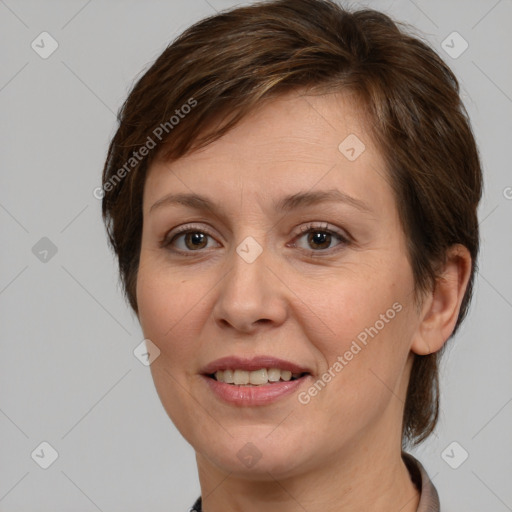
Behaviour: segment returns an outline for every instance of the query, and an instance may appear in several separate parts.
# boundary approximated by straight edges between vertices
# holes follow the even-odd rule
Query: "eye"
[[[344,246],[349,244],[349,239],[340,232],[336,230],[328,229],[328,223],[321,226],[314,226],[313,224],[309,224],[301,228],[301,234],[295,240],[306,239],[307,247],[301,247],[305,250],[307,250],[312,253],[327,252],[326,249],[330,249],[335,240],[338,240],[338,244]],[[293,247],[297,246],[294,242]]]
[[[339,241],[334,247],[339,246],[344,247],[350,243],[349,237],[336,230],[328,228],[328,224],[318,225],[314,225],[310,223],[300,229],[300,233],[294,240],[290,247],[297,247],[309,252],[312,256],[321,253],[330,253],[336,251],[327,250],[333,248],[334,241]],[[186,256],[193,256],[194,252],[199,253],[204,249],[221,246],[216,242],[217,245],[209,245],[209,239],[213,239],[213,235],[207,230],[190,225],[184,225],[167,235],[160,245],[172,252]],[[296,240],[305,239],[309,247],[304,247],[296,243]]]
[[[162,241],[161,245],[174,252],[186,254],[192,252],[196,252],[203,249],[209,248],[208,244],[209,238],[213,238],[211,234],[207,231],[193,226],[185,225],[182,226],[176,231],[170,234]]]

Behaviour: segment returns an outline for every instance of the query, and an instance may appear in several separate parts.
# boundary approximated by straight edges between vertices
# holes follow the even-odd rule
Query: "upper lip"
[[[282,370],[288,370],[294,373],[311,373],[308,369],[295,363],[274,357],[272,356],[262,355],[249,358],[245,358],[234,356],[223,357],[210,363],[202,369],[201,373],[207,375],[212,374],[220,370],[233,369],[238,369],[248,371],[253,371],[265,368],[276,368]]]

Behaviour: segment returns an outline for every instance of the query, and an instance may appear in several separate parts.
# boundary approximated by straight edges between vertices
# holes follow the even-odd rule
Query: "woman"
[[[223,12],[195,24],[172,43],[134,86],[120,113],[120,125],[110,145],[103,178],[103,213],[111,243],[117,255],[126,296],[137,315],[147,341],[153,379],[166,413],[195,450],[202,494],[192,510],[209,512],[230,511],[439,511],[439,498],[422,465],[404,449],[425,440],[435,427],[438,414],[438,360],[447,341],[457,330],[469,306],[479,246],[477,206],[481,196],[482,178],[478,152],[455,76],[433,50],[381,13],[372,10],[348,11],[326,0],[277,0]]]

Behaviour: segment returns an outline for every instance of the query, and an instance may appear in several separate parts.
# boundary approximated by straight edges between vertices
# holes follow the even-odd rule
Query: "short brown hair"
[[[409,257],[418,294],[432,288],[439,263],[443,263],[448,247],[457,243],[467,246],[472,258],[472,270],[453,335],[466,315],[471,296],[479,246],[477,207],[482,191],[482,179],[479,155],[467,113],[460,99],[458,81],[448,66],[419,36],[409,35],[404,24],[395,22],[385,14],[369,9],[350,11],[329,0],[275,0],[238,8],[209,17],[191,26],[167,47],[145,74],[137,81],[119,112],[119,127],[110,145],[104,169],[102,211],[110,242],[118,258],[121,281],[130,304],[137,313],[136,284],[142,233],[142,199],[146,172],[156,153],[162,153],[171,161],[207,145],[220,137],[265,100],[296,89],[320,92],[347,91],[355,93],[368,121],[367,125],[385,161],[408,246]],[[402,442],[420,443],[434,430],[439,412],[438,362],[441,351],[423,356],[415,355],[404,412]]]

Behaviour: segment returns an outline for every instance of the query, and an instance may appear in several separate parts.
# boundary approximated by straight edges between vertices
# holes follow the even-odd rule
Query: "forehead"
[[[297,192],[314,188],[329,189],[336,188],[352,196],[364,196],[386,185],[383,159],[377,150],[366,128],[362,113],[355,98],[349,94],[309,95],[290,93],[265,102],[244,118],[232,129],[222,137],[201,150],[189,154],[171,163],[156,159],[148,170],[144,195],[145,211],[165,193],[172,191],[185,192],[197,192],[198,188],[207,193],[220,193],[226,201],[231,197],[239,197],[242,190],[245,195],[252,194],[261,200],[265,197],[274,202],[281,192]]]

